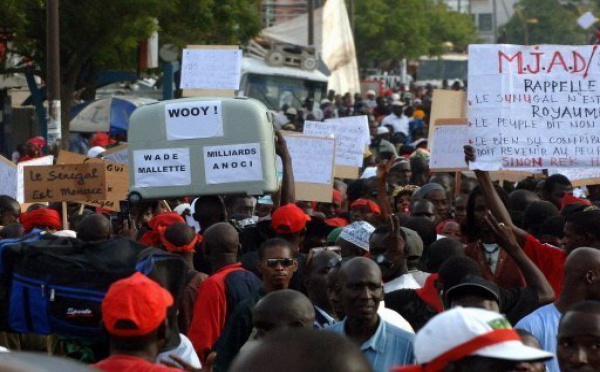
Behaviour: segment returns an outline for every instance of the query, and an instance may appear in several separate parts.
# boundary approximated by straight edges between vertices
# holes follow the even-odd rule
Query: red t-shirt
[[[525,253],[531,260],[543,273],[553,289],[557,298],[560,295],[562,287],[564,273],[564,269],[567,256],[566,252],[550,245],[542,243],[532,235],[528,234],[523,249]]]
[[[109,372],[166,372],[183,371],[180,369],[171,368],[160,364],[153,363],[145,359],[128,355],[114,355],[91,366],[102,371]]]

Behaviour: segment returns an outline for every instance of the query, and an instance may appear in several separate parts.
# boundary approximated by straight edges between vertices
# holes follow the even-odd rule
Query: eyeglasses
[[[343,263],[344,263],[350,259],[351,258],[342,258],[336,257],[329,260],[329,266],[330,268],[341,267]]]
[[[282,267],[289,267],[293,265],[294,263],[294,259],[290,258],[284,258],[280,259],[274,258],[272,259],[266,259],[263,261],[266,265],[268,267],[273,268],[277,267],[278,264],[281,264]]]

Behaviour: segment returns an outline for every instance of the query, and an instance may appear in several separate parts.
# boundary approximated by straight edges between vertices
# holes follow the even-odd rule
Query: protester
[[[188,334],[201,361],[205,361],[208,354],[219,337],[228,320],[235,310],[239,303],[256,291],[260,284],[256,276],[242,267],[241,263],[238,263],[239,237],[234,227],[227,223],[217,223],[206,229],[204,235],[204,247],[208,252],[213,270],[213,274],[202,283],[198,290],[198,299],[195,303],[194,312]]]
[[[173,369],[155,363],[161,343],[165,340],[167,308],[173,305],[173,299],[169,292],[156,283],[137,272],[131,277],[115,282],[109,289],[102,303],[102,317],[103,323],[110,337],[110,357],[94,365],[94,367],[102,371],[131,371],[135,370],[154,371],[172,371]]]
[[[306,281],[307,295],[314,307],[315,317],[314,327],[317,329],[324,328],[335,323],[335,313],[327,292],[327,280],[328,274],[336,259],[341,256],[335,251],[326,248],[322,250],[313,249],[312,254],[307,261],[307,274]]]
[[[224,330],[215,345],[217,355],[215,367],[220,371],[226,371],[241,348],[249,339],[252,332],[252,312],[258,301],[267,294],[289,288],[293,276],[298,268],[298,263],[294,258],[294,248],[287,240],[275,238],[266,241],[261,246],[258,253],[259,260],[256,264],[262,279],[260,287],[253,290],[247,298],[239,304],[229,319]],[[314,315],[311,323],[314,322]]]
[[[265,295],[256,305],[252,311],[252,326],[256,333],[254,339],[258,340],[262,339],[275,332],[286,331],[297,329],[312,329],[315,321],[315,312],[313,306],[308,298],[298,291],[283,289]]]
[[[17,223],[19,222],[19,218],[21,214],[21,208],[19,203],[13,198],[9,196],[5,195],[0,195],[0,226],[5,226]]]
[[[341,322],[326,328],[326,330],[346,335],[350,339],[359,345],[363,353],[370,361],[375,371],[387,371],[392,367],[396,365],[410,364],[414,362],[413,347],[414,335],[390,324],[383,320],[376,312],[383,297],[383,290],[381,274],[378,266],[372,260],[358,256],[348,261],[340,268],[338,284],[336,290],[346,315],[345,319]]]
[[[459,307],[445,312],[435,317],[422,329],[417,334],[415,340],[415,355],[418,366],[410,366],[394,369],[393,372],[444,371],[470,372],[475,371],[491,371],[506,372],[518,370],[517,365],[522,362],[532,362],[549,360],[553,358],[553,354],[523,344],[517,332],[511,328],[510,323],[501,315],[487,310],[464,308]]]
[[[427,200],[434,204],[436,216],[436,222],[438,223],[449,218],[450,216],[450,202],[445,191],[444,187],[436,183],[427,183],[421,187],[418,191],[413,194],[413,201],[420,200]]]
[[[597,347],[600,340],[600,302],[596,301],[585,301],[571,307],[565,312],[560,321],[558,329],[558,336],[556,353],[560,370],[564,372],[577,371],[596,371],[600,370],[600,352]]]
[[[60,213],[50,208],[43,207],[23,213],[20,216],[21,223],[24,228],[24,232],[27,233],[34,229],[38,229],[47,232],[51,233],[62,230],[62,223]]]
[[[366,256],[369,252],[369,239],[375,228],[367,222],[363,221],[357,221],[359,222],[354,222],[342,229],[336,241],[336,245],[341,247],[341,253],[342,257],[347,258]]]

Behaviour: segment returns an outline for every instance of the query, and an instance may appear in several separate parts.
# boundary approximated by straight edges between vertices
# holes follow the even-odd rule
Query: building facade
[[[470,14],[477,27],[478,35],[482,42],[489,43],[495,43],[500,35],[499,31],[502,27],[512,17],[515,12],[514,6],[519,0],[443,0],[451,9],[460,12]]]

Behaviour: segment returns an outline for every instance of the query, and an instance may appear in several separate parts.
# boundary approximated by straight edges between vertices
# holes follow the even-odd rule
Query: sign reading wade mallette
[[[223,129],[222,106],[221,101],[181,101],[164,105],[165,125],[167,140],[182,140],[202,138],[223,137]]]
[[[169,186],[183,186],[191,184],[191,177],[189,148],[171,148],[167,149],[157,149],[137,150],[133,151],[134,163],[133,165],[135,178],[135,186],[140,187]]]
[[[600,167],[600,49],[597,45],[581,46],[545,45],[535,46],[496,45],[471,45],[469,49],[469,91],[468,96],[469,142],[476,150],[477,161],[470,164],[471,169],[493,170],[519,168],[577,168]]]

